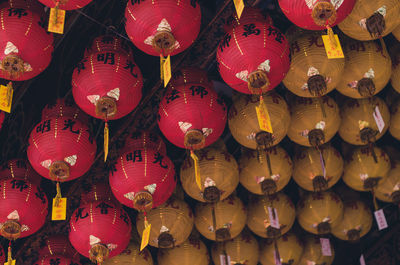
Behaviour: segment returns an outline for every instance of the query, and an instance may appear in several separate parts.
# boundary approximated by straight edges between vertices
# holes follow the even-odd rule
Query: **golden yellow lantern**
[[[195,226],[202,235],[208,239],[216,241],[222,241],[237,237],[243,229],[246,223],[246,218],[247,218],[245,206],[239,198],[233,195],[232,195],[224,200],[213,203],[198,203],[195,208]]]
[[[283,98],[272,90],[263,96],[264,105],[267,107],[273,132],[272,134],[266,132],[261,130],[259,124],[257,117],[256,109],[254,109],[260,105],[260,97],[256,95],[236,95],[228,114],[228,123],[232,135],[238,143],[248,148],[255,149],[258,147],[270,147],[278,144],[286,135],[290,122],[290,113],[287,104]]]
[[[373,219],[371,211],[365,203],[359,200],[355,201],[344,202],[344,213],[343,218],[339,225],[332,229],[332,234],[336,237],[342,240],[357,241],[369,232],[372,226]]]
[[[359,147],[354,150],[351,156],[345,163],[344,169],[343,180],[347,186],[355,190],[360,191],[371,191],[375,189],[378,184],[386,179],[388,174],[391,167],[389,156],[381,149],[377,147],[373,147],[373,151],[370,147],[363,146],[365,147]]]
[[[303,244],[297,236],[293,233],[289,232],[276,240],[276,244],[280,259],[281,263],[289,265],[295,265],[299,262],[303,252]],[[263,240],[260,247],[260,263],[263,265],[276,265],[275,258],[275,248],[273,240]]]
[[[305,146],[317,146],[327,142],[335,135],[340,125],[340,120],[339,109],[335,101],[331,98],[327,96],[324,96],[320,98],[309,98],[293,97],[291,101],[291,121],[288,133],[289,138],[296,143]]]
[[[374,191],[377,198],[382,201],[386,202],[399,203],[400,201],[400,162],[398,161],[392,161],[392,167],[388,174],[387,178],[380,182]]]
[[[397,100],[392,104],[391,109],[390,124],[389,131],[392,136],[398,140],[400,140],[400,99]]]
[[[370,97],[378,93],[386,86],[390,79],[392,70],[392,62],[386,47],[382,47],[380,43],[372,41],[367,41],[363,42],[354,40],[347,39],[343,46],[346,59],[346,63],[344,69],[341,79],[336,88],[339,92],[348,97],[355,98],[365,98]]]
[[[333,90],[336,87],[342,76],[345,65],[345,58],[335,59],[327,59],[326,51],[321,37],[323,33],[318,31],[309,31],[301,30],[302,34],[292,38],[290,42],[291,48],[291,63],[289,71],[283,81],[284,85],[293,93],[302,97],[318,97],[326,94]]]
[[[239,166],[240,170],[239,177],[240,182],[246,189],[255,194],[261,195],[264,194],[271,194],[281,190],[289,183],[292,173],[293,165],[290,157],[282,147],[278,146],[275,146],[263,152],[259,153],[256,151],[247,149],[242,151],[242,155],[239,161]]]
[[[175,198],[174,196],[171,196],[165,203],[147,213],[147,219],[149,224],[151,224],[151,229],[149,239],[149,245],[160,248],[171,248],[179,245],[185,241],[189,236],[192,230],[194,220],[192,212],[189,206],[185,202]],[[136,223],[138,233],[142,236],[144,228],[144,213],[139,213]]]
[[[249,201],[248,208],[247,225],[252,232],[261,237],[266,238],[275,238],[288,232],[293,225],[296,217],[296,213],[295,208],[290,198],[281,192],[267,196],[255,196]],[[274,223],[277,218],[278,224]],[[272,210],[276,208],[276,213]]]
[[[339,134],[342,139],[347,142],[354,145],[365,145],[375,141],[382,137],[389,127],[390,123],[390,115],[389,110],[385,102],[380,97],[371,97],[373,98],[357,99],[352,99],[348,98],[341,108],[341,113],[342,121],[339,130]],[[375,118],[378,114],[378,109],[384,124],[379,130],[376,119]]]
[[[240,235],[230,240],[223,242],[215,242],[211,249],[212,259],[215,265],[221,265],[221,259],[226,258],[226,255],[229,256],[230,264],[236,264],[255,265],[258,263],[259,253],[259,246],[256,238],[250,233],[244,230]]]
[[[335,253],[332,242],[330,245],[331,249],[331,256],[324,256],[322,252],[321,246],[320,239],[318,236],[308,235],[305,240],[304,246],[304,250],[302,256],[298,265],[308,265],[312,264],[319,265],[329,265],[333,264]]]
[[[325,191],[323,192],[315,192],[306,194],[299,202],[297,206],[297,218],[302,228],[307,231],[314,234],[325,234],[330,233],[332,229],[339,225],[343,218],[343,203],[338,195],[331,191]]]
[[[234,157],[225,149],[217,148],[212,146],[203,149],[194,151],[199,160],[198,167],[200,179],[201,189],[200,189],[196,180],[195,168],[193,159],[189,156],[183,162],[180,172],[180,176],[183,188],[188,195],[197,200],[203,202],[212,202],[225,199],[235,190],[239,182],[239,172],[237,163]]]
[[[320,191],[329,189],[338,182],[343,172],[343,160],[339,152],[329,144],[321,145],[318,149],[312,147],[300,148],[296,153],[294,157],[294,163],[293,178],[298,185],[304,189],[310,191]]]
[[[102,263],[102,265],[116,265],[114,264],[123,265],[128,265],[132,264],[139,265],[153,265],[153,262],[152,257],[150,252],[146,247],[143,251],[139,251],[140,247],[137,243],[132,241],[124,251],[120,254],[119,255],[107,260]]]
[[[342,32],[354,39],[365,41],[368,40],[373,40],[387,35],[395,29],[399,23],[398,19],[400,12],[400,2],[397,0],[357,0],[353,9],[349,16],[338,25]]]

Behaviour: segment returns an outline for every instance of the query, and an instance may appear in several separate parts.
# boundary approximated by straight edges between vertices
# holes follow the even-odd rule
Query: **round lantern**
[[[24,81],[35,77],[45,70],[51,61],[53,49],[53,38],[52,34],[48,32],[43,22],[44,12],[40,12],[37,3],[28,2],[17,0],[19,1],[11,1],[0,6],[1,20],[2,26],[0,33],[0,78],[16,81]]]
[[[283,81],[284,85],[293,93],[302,97],[317,97],[325,95],[334,89],[337,85],[342,77],[343,71],[345,67],[345,59],[327,59],[326,51],[322,39],[322,32],[302,31],[303,33],[298,37],[290,41],[291,51],[291,62],[289,71]]]
[[[238,166],[234,157],[226,149],[224,149],[211,146],[194,152],[198,158],[198,169],[200,178],[201,190],[196,182],[196,171],[193,159],[188,156],[184,161],[181,168],[180,175],[182,186],[186,193],[193,198],[202,202],[213,202],[225,199],[235,190],[239,182],[239,173]]]
[[[343,203],[338,195],[330,191],[326,191],[324,192],[308,193],[301,199],[297,206],[297,218],[302,228],[307,231],[314,234],[325,234],[330,233],[333,229],[339,225],[343,218]]]
[[[332,243],[330,244],[331,256],[325,256],[322,254],[322,250],[321,246],[320,237],[310,235],[306,237],[304,245],[304,249],[303,254],[298,265],[302,265],[317,264],[331,265],[333,263],[335,256],[334,248]]]
[[[273,133],[271,134],[260,129],[257,113],[255,107],[260,105],[260,97],[255,95],[238,95],[234,97],[234,101],[229,111],[228,120],[228,124],[232,135],[238,143],[248,148],[255,149],[265,149],[276,145],[285,137],[289,127],[290,121],[290,114],[287,103],[285,101],[281,96],[274,92],[270,92],[263,96],[263,103],[268,111],[271,123]]]
[[[201,20],[201,9],[199,5],[196,1],[182,0],[178,3],[173,0],[159,0],[155,1],[129,1],[126,8],[125,13],[126,22],[125,29],[129,37],[135,46],[147,54],[155,56],[164,55],[175,55],[187,49],[195,40],[200,32]]]
[[[339,225],[332,229],[332,234],[336,237],[342,240],[357,241],[362,237],[368,233],[372,226],[373,219],[371,211],[366,204],[361,201],[352,201],[350,202],[344,203],[344,213],[343,218]]]
[[[149,239],[149,245],[160,248],[170,248],[182,244],[189,236],[193,227],[193,215],[189,206],[183,201],[177,199],[172,196],[163,204],[147,213],[147,220],[151,225],[151,229]],[[141,213],[137,216],[136,225],[139,234],[142,235],[144,228],[145,215]]]
[[[36,186],[40,186],[41,180],[41,176],[37,173],[36,172],[29,163],[29,162],[24,159],[13,159],[8,161],[1,167],[0,172],[0,178],[8,178],[19,179],[24,180],[36,185]]]
[[[398,15],[400,11],[400,3],[396,0],[378,0],[372,2],[368,0],[357,0],[355,5],[349,16],[338,25],[342,32],[354,39],[361,40],[373,40],[387,35],[395,29],[398,24]]]
[[[74,260],[70,257],[65,256],[61,255],[52,255],[48,256],[43,256],[39,257],[39,260],[34,264],[37,265],[55,265],[53,264],[62,265],[72,265],[70,264],[77,265],[81,265],[81,263]]]
[[[173,248],[169,249],[160,249],[157,254],[158,254],[157,259],[159,265],[209,265],[209,260],[210,260],[208,251],[206,246],[200,239],[190,236],[186,241],[179,245]]]
[[[59,234],[61,235],[54,235],[47,238],[45,242],[45,246],[43,247],[39,250],[39,257],[52,256],[59,256],[57,255],[68,257],[74,259],[80,258],[78,252],[74,249],[69,241],[67,236],[63,235]]]
[[[346,61],[343,74],[336,88],[339,92],[346,96],[354,98],[363,98],[370,97],[380,92],[385,87],[389,80],[391,75],[392,64],[391,59],[385,47],[382,47],[379,43],[372,41],[363,42],[354,40],[347,39],[344,45],[344,50]]]
[[[198,203],[195,208],[195,225],[197,229],[202,235],[208,239],[216,241],[224,241],[238,236],[243,229],[246,223],[246,210],[244,205],[238,197],[232,195],[225,199],[214,204],[204,203]]]
[[[399,53],[400,49],[397,49],[393,55],[392,53],[392,66],[391,85],[396,91],[396,92],[400,93],[400,55]],[[399,31],[399,40],[400,38],[400,30]],[[400,25],[399,28],[400,29]]]
[[[275,265],[275,251],[277,250],[279,254],[281,264],[298,264],[303,252],[303,243],[299,239],[294,233],[289,232],[276,240],[276,245],[277,249],[275,249],[274,242],[271,240],[264,240],[260,248],[260,263],[263,265]]]
[[[291,106],[291,122],[288,131],[288,137],[296,143],[305,146],[318,146],[331,140],[338,130],[341,122],[339,113],[339,109],[335,101],[331,98],[327,96],[324,96],[320,98],[308,98],[294,97]]]
[[[299,27],[311,30],[321,30],[326,28],[327,26],[332,27],[344,20],[350,13],[354,6],[356,0],[341,0],[343,1],[325,0],[307,1],[299,0],[278,0],[281,9],[288,19]]]
[[[93,0],[39,0],[39,2],[51,8],[56,8],[56,7],[63,10],[71,10],[78,9],[82,8],[90,3]]]
[[[291,178],[293,169],[293,166],[291,158],[283,148],[279,146],[275,146],[265,151],[265,154],[261,154],[253,150],[249,150],[243,151],[239,163],[240,169],[239,178],[240,182],[246,189],[255,194],[261,195],[266,194],[271,194],[280,191],[287,185]]]
[[[73,100],[61,98],[58,98],[55,102],[50,104],[46,105],[42,111],[42,120],[46,120],[52,118],[70,118],[74,120],[78,120],[85,124],[89,124],[89,116],[80,109],[78,107],[73,101]]]
[[[387,202],[397,203],[400,202],[400,162],[395,160],[396,161],[392,161],[392,167],[388,174],[387,178],[380,182],[374,191],[377,198],[382,201]]]
[[[121,253],[129,244],[131,233],[131,221],[127,213],[123,210],[121,206],[110,202],[98,201],[79,206],[72,215],[70,221],[70,226],[69,239],[73,247],[82,255],[91,259],[92,262],[99,264],[105,260]]]
[[[291,229],[296,217],[295,208],[292,202],[288,196],[281,192],[268,196],[257,196],[251,200],[248,206],[248,210],[247,225],[253,233],[264,238],[275,238],[286,233]],[[279,224],[276,224],[276,220],[278,220]]]
[[[1,225],[0,232],[2,236],[10,240],[13,240],[31,235],[40,229],[45,223],[48,210],[48,202],[45,192],[39,187],[28,181],[21,179],[7,178],[1,180],[1,186],[3,191],[3,195],[0,199],[0,221]]]
[[[258,263],[259,251],[259,246],[256,238],[249,232],[243,231],[241,234],[234,238],[225,242],[215,242],[211,249],[211,253],[212,259],[215,265],[222,265],[221,262],[221,255],[228,256],[230,257],[230,264],[238,264],[255,265]]]
[[[124,144],[119,150],[120,154],[130,150],[136,150],[151,149],[155,151],[160,152],[160,154],[165,155],[167,154],[166,146],[164,142],[161,137],[157,134],[153,132],[147,131],[137,131],[130,133],[126,139]]]
[[[224,37],[221,41],[217,50],[217,60],[219,64],[219,71],[223,80],[232,88],[242,93],[251,94],[255,94],[264,93],[275,88],[283,79],[288,71],[290,63],[288,42],[283,34],[269,22],[265,20],[256,19],[250,20],[245,18],[244,21],[233,25],[229,29]],[[247,12],[261,12],[254,9],[249,9],[245,8],[243,12],[245,17]]]
[[[329,144],[320,146],[318,150],[312,147],[300,149],[294,156],[294,165],[293,178],[298,185],[304,189],[310,191],[320,191],[329,189],[338,182],[343,172],[343,160],[339,152]]]
[[[115,203],[116,201],[115,197],[114,197],[109,185],[107,183],[99,182],[101,183],[96,183],[91,185],[89,189],[84,191],[81,195],[80,202],[81,206],[87,204],[91,202],[97,202],[101,201]]]
[[[150,251],[146,248],[141,251],[139,251],[140,247],[137,243],[133,242],[131,242],[124,251],[120,254],[103,262],[102,265],[113,265],[117,264],[122,265],[128,264],[145,265],[153,265],[153,260]]]
[[[392,136],[398,140],[400,140],[400,98],[393,103],[391,107],[390,124],[389,131]]]
[[[202,80],[208,80],[206,72],[198,69],[191,70],[198,72],[187,77],[195,76],[197,78],[188,79],[183,84],[180,77],[176,77],[177,83],[171,80],[164,97],[160,103],[158,124],[161,131],[168,140],[175,145],[182,148],[193,149],[199,149],[209,145],[216,141],[221,135],[225,127],[226,119],[226,107],[224,103],[214,90],[210,82],[199,82],[198,77],[203,76]],[[186,71],[182,69],[181,73]]]

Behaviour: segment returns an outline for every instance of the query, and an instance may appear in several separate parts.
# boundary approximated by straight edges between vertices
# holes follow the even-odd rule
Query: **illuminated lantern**
[[[234,139],[240,144],[248,148],[255,149],[264,149],[276,145],[286,136],[290,123],[290,114],[287,103],[285,101],[281,96],[274,92],[271,92],[263,96],[263,101],[268,111],[271,122],[273,134],[261,130],[259,124],[255,107],[260,105],[260,97],[255,95],[239,95],[233,98],[233,103],[229,111],[228,118],[228,125]]]
[[[372,226],[373,219],[371,211],[366,204],[361,201],[354,201],[350,202],[344,202],[344,213],[343,218],[339,225],[332,230],[332,234],[336,237],[342,240],[357,241],[369,232]]]
[[[39,250],[39,257],[51,256],[55,255],[53,256],[59,255],[75,259],[79,258],[79,254],[78,253],[72,246],[68,239],[68,236],[63,235],[59,234],[61,235],[53,235],[46,239],[45,243],[46,245]]]
[[[341,113],[342,121],[339,130],[339,134],[342,139],[347,142],[354,145],[365,145],[374,142],[382,137],[390,126],[390,115],[389,110],[385,102],[380,97],[371,97],[373,98],[359,99],[347,99],[341,108]],[[374,116],[378,109],[382,119],[380,123],[381,128],[379,128]]]
[[[35,186],[40,186],[41,180],[41,176],[37,173],[36,172],[29,163],[29,162],[24,159],[13,159],[8,161],[3,165],[3,166],[0,171],[0,178],[8,178],[19,179],[31,182],[31,183],[37,185]]]
[[[108,183],[107,183],[99,182],[101,183],[96,183],[91,185],[89,189],[84,191],[81,195],[80,202],[81,206],[87,204],[91,202],[95,202],[102,201],[107,202],[116,203],[117,201],[113,195],[113,194]]]
[[[347,40],[343,46],[346,60],[344,71],[336,88],[339,92],[346,96],[354,98],[363,98],[370,97],[380,92],[386,85],[389,81],[391,74],[392,64],[391,59],[385,47],[380,44],[373,41],[363,42],[352,40]]]
[[[397,27],[398,23],[398,15],[400,11],[400,2],[396,0],[377,0],[372,2],[368,0],[357,0],[355,5],[350,15],[338,25],[342,32],[354,39],[365,41],[366,40],[373,40],[387,35]]]
[[[290,230],[294,223],[296,217],[295,208],[292,202],[288,196],[281,192],[275,194],[267,196],[257,196],[251,200],[248,206],[248,212],[247,225],[253,233],[261,237],[266,238],[276,238],[286,233]],[[269,213],[268,206],[272,209],[276,209],[277,220],[279,220],[279,227],[277,227]],[[274,214],[273,212],[270,213]]]
[[[82,8],[91,2],[93,0],[39,0],[41,3],[51,8],[55,8],[56,6],[60,9],[65,10],[71,10],[78,9]],[[58,3],[58,7],[57,5]]]
[[[390,123],[389,131],[392,136],[398,140],[400,140],[400,100],[396,100],[391,106],[391,110]]]
[[[0,78],[16,81],[24,81],[35,77],[45,70],[51,61],[53,49],[53,38],[52,34],[48,33],[43,22],[44,17],[44,12],[40,10],[37,3],[30,1],[13,0],[0,6],[0,13],[2,18],[1,22],[0,39],[0,62]]]
[[[333,263],[335,256],[334,248],[332,243],[330,244],[331,256],[325,256],[322,254],[322,250],[321,246],[320,237],[311,235],[308,235],[305,240],[304,246],[304,250],[302,256],[298,265],[302,265],[317,264],[331,265]]]
[[[392,167],[388,174],[387,178],[380,182],[374,191],[377,198],[382,201],[387,202],[397,203],[400,202],[400,166],[399,161],[394,160],[396,161],[392,161]]]
[[[192,69],[198,72],[187,77],[196,76],[192,79],[186,79],[186,82],[182,82],[180,77],[185,73],[185,69],[178,72],[170,82],[164,97],[160,103],[158,124],[161,131],[166,138],[172,143],[180,148],[195,149],[200,149],[214,143],[221,135],[225,127],[226,119],[226,106],[222,100],[213,89],[212,84],[206,81],[200,82],[198,77],[203,76],[202,80],[208,80],[206,72],[198,69]]]
[[[175,55],[187,49],[195,40],[199,34],[201,22],[201,9],[199,5],[196,1],[184,0],[177,2],[173,0],[158,0],[156,1],[129,1],[126,8],[125,13],[126,22],[125,29],[129,37],[137,48],[150,55],[157,56]]]
[[[140,246],[136,243],[135,242],[131,242],[125,250],[120,254],[103,262],[102,265],[128,264],[145,265],[153,265],[153,260],[150,251],[146,248],[141,251],[139,251]]]
[[[172,248],[181,244],[188,238],[193,228],[193,220],[194,220],[192,212],[189,206],[184,201],[176,199],[172,196],[163,204],[147,213],[147,220],[151,225],[151,229],[149,239],[149,245],[160,248]],[[136,222],[136,226],[139,234],[142,235],[144,228],[144,214],[140,213],[137,218]]]
[[[311,146],[315,147],[330,141],[338,130],[341,122],[341,119],[339,113],[339,107],[333,99],[327,96],[324,96],[320,98],[308,98],[294,97],[291,101],[291,121],[287,136],[294,142],[304,146]]]
[[[343,203],[338,195],[330,191],[323,192],[307,193],[299,202],[297,206],[297,218],[301,227],[305,230],[311,233],[316,234],[325,234],[330,233],[333,229],[339,225],[343,218]]]
[[[33,234],[43,226],[46,220],[48,209],[48,203],[46,195],[41,188],[23,179],[6,178],[1,180],[1,186],[3,191],[3,195],[0,199],[0,221],[1,225],[0,232],[2,236],[10,240],[26,237]]]
[[[221,41],[217,50],[217,60],[219,64],[219,71],[222,78],[230,87],[242,93],[251,94],[257,94],[264,93],[275,88],[283,79],[288,71],[290,63],[288,43],[285,36],[267,20],[253,19],[246,19],[246,12],[261,12],[254,9],[245,8],[243,12],[244,20],[239,23],[235,23],[228,29],[226,34]]]
[[[195,225],[197,230],[205,237],[210,240],[219,241],[227,240],[238,236],[243,229],[246,223],[246,210],[244,205],[238,197],[232,195],[225,199],[214,204],[204,203],[198,203],[195,208]],[[213,217],[215,214],[215,220]]]
[[[249,232],[244,231],[236,237],[230,240],[223,242],[215,242],[211,249],[211,253],[212,259],[215,265],[223,265],[224,263],[221,264],[221,255],[226,255],[230,257],[231,264],[238,264],[255,265],[258,263],[259,251],[259,246],[256,238]]]
[[[89,116],[80,109],[73,101],[74,100],[69,100],[61,98],[62,99],[58,98],[55,103],[53,103],[46,105],[42,111],[42,120],[46,120],[52,118],[63,118],[68,117],[73,119],[74,120],[78,120],[85,124],[89,123]]]
[[[343,172],[343,160],[339,152],[329,144],[320,146],[318,150],[314,148],[302,148],[294,155],[294,163],[293,178],[298,185],[304,189],[310,191],[320,191],[329,189],[338,182]]]
[[[276,243],[277,249],[279,253],[281,264],[298,264],[302,255],[303,251],[303,244],[297,236],[293,233],[289,232],[280,237],[281,238],[276,239]],[[275,265],[275,257],[274,255],[276,250],[274,244],[273,240],[264,240],[260,247],[260,263],[263,265]]]
[[[70,257],[65,256],[61,255],[52,255],[48,256],[43,256],[39,257],[39,260],[34,264],[37,265],[55,265],[53,264],[62,265],[72,265],[70,264],[77,265],[81,265],[81,263],[74,260]]]

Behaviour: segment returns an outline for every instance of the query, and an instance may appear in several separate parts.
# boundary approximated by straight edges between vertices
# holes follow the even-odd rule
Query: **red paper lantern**
[[[89,4],[93,0],[38,0],[38,1],[47,6],[51,8],[55,8],[57,4],[58,1],[59,3],[58,8],[64,10],[70,10],[79,9]]]
[[[248,94],[266,92],[276,87],[283,79],[288,71],[290,66],[289,51],[288,43],[285,36],[266,19],[255,19],[251,20],[245,17],[247,12],[255,13],[254,9],[244,9],[245,18],[243,24],[241,19],[239,24],[235,22],[220,43],[217,52],[217,58],[219,65],[219,71],[224,81],[231,87],[239,92]],[[253,14],[249,17],[256,17]]]
[[[49,255],[51,256],[40,256],[38,261],[34,264],[37,265],[56,265],[54,264],[61,265],[81,265],[81,263],[77,261],[76,261],[71,258],[67,256],[59,255],[53,255],[55,256]]]
[[[83,205],[74,211],[71,217],[69,239],[73,247],[82,255],[91,259],[92,262],[102,263],[105,259],[110,258],[119,254],[128,246],[131,234],[131,221],[128,215],[119,204],[115,204],[110,202],[99,201]]]
[[[198,69],[190,69],[198,72],[186,77],[186,69],[177,72],[172,81],[171,80],[164,97],[160,103],[158,124],[161,131],[168,140],[175,145],[182,148],[197,149],[208,146],[216,141],[220,136],[224,130],[227,117],[227,112],[225,104],[213,89],[210,82],[205,80],[208,80],[206,72]],[[197,78],[189,79],[192,75]]]
[[[105,202],[118,203],[113,194],[111,190],[109,185],[105,183],[96,183],[91,186],[90,189],[82,193],[81,196],[80,205],[84,205],[93,202],[103,201]]]
[[[48,203],[46,195],[41,188],[27,181],[19,179],[8,178],[6,179],[2,179],[0,183],[2,190],[2,195],[0,199],[0,221],[1,225],[0,232],[2,236],[10,240],[14,240],[18,238],[22,238],[31,235],[40,229],[45,223],[48,210]]]
[[[40,12],[38,7],[30,1],[25,2],[13,0],[0,6],[1,25],[0,30],[0,78],[16,81],[22,81],[30,79],[41,73],[49,64],[51,60],[53,49],[53,36],[47,32],[43,20],[44,11]]]
[[[162,140],[160,136],[155,133],[146,131],[142,132],[134,132],[129,134],[125,141],[124,146],[120,149],[120,153],[123,153],[130,150],[143,149],[145,148],[160,152],[161,154],[166,155],[166,146],[163,140]]]
[[[92,45],[87,48],[84,53],[84,57],[90,56],[90,54],[97,52],[115,51],[116,52],[124,52],[129,56],[133,56],[132,50],[130,48],[126,41],[120,38],[115,37],[111,35],[104,35],[95,38],[92,43]]]
[[[155,1],[128,1],[125,13],[126,23],[125,29],[129,37],[137,48],[150,55],[157,56],[161,54],[166,55],[175,55],[187,49],[195,40],[199,34],[201,22],[201,9],[197,2],[192,0],[181,0],[177,2],[176,0],[159,0]]]
[[[40,175],[35,171],[29,163],[29,162],[24,159],[13,159],[8,161],[4,164],[0,170],[0,178],[2,179],[7,178],[20,179],[25,180],[31,182],[37,186],[40,186],[41,180],[42,179]]]
[[[80,258],[78,253],[72,246],[69,241],[67,236],[63,235],[54,235],[52,236],[51,236],[45,241],[46,245],[39,250],[39,257],[52,256],[56,256],[60,255],[74,259]]]
[[[345,19],[351,12],[355,4],[356,0],[308,0],[278,0],[280,7],[289,20],[298,26],[310,30],[320,30],[324,29],[328,26],[333,27]]]
[[[68,117],[79,120],[85,124],[89,123],[89,116],[80,109],[78,107],[73,101],[74,100],[61,99],[57,99],[55,103],[50,104],[46,105],[42,111],[42,120],[46,120],[52,118],[59,118]]]

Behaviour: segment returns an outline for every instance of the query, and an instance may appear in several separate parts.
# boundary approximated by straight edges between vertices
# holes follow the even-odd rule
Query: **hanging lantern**
[[[396,92],[400,93],[400,56],[399,52],[400,50],[400,46],[392,55],[392,70],[391,81],[390,83]],[[399,27],[399,42],[400,40],[400,25]]]
[[[338,25],[342,32],[354,39],[365,41],[366,40],[374,40],[386,36],[395,29],[398,24],[398,15],[400,11],[400,3],[396,0],[378,0],[372,2],[368,0],[357,0],[355,5],[352,11],[343,22]]]
[[[297,236],[294,233],[290,232],[281,236],[280,238],[276,239],[276,245],[277,249],[275,249],[274,241],[270,240],[264,240],[260,247],[260,261],[261,265],[274,265],[276,260],[275,256],[276,250],[278,251],[281,264],[289,265],[290,264],[298,264],[303,252],[303,244]]]
[[[150,251],[146,248],[141,251],[138,250],[140,246],[136,243],[132,241],[124,251],[120,254],[103,262],[102,265],[128,264],[143,265],[153,265],[153,260]]]
[[[400,140],[400,99],[394,102],[391,107],[390,124],[389,131],[392,136],[398,140]]]
[[[29,162],[24,159],[14,159],[7,161],[0,170],[0,178],[10,178],[24,180],[30,182],[35,185],[39,187],[41,182],[41,176],[37,173],[36,172],[29,163]]]
[[[322,33],[320,32],[305,31],[300,29],[302,34],[290,40],[291,54],[291,62],[290,69],[283,81],[284,84],[290,91],[298,96],[305,97],[320,97],[332,91],[337,85],[342,77],[343,71],[345,67],[345,58],[335,59],[327,59],[326,51],[322,39]],[[301,2],[305,5],[305,1]]]
[[[186,193],[193,198],[202,202],[215,202],[227,198],[236,188],[239,182],[239,173],[238,166],[234,157],[224,148],[220,148],[212,146],[196,151],[195,153],[198,158],[198,174],[201,182],[197,183],[196,170],[193,160],[189,157],[186,158],[183,163],[181,168],[180,175],[182,186]],[[198,185],[201,184],[201,190]]]
[[[9,240],[14,240],[20,238],[26,237],[33,234],[41,228],[45,223],[48,210],[48,203],[46,195],[41,188],[25,180],[21,179],[6,178],[1,180],[1,186],[3,191],[3,195],[0,199],[0,220],[1,226],[0,231],[1,235]]]
[[[247,225],[253,233],[264,238],[276,238],[288,232],[293,225],[296,217],[295,208],[292,202],[288,196],[281,192],[268,196],[257,196],[251,200],[248,206],[248,212]],[[278,224],[275,223],[277,219]]]
[[[393,161],[392,162],[392,167],[388,174],[387,178],[380,182],[379,183],[375,190],[375,194],[378,199],[385,202],[399,203],[400,201],[400,165],[399,161],[395,160]]]
[[[305,230],[311,233],[316,234],[325,234],[329,233],[339,225],[343,218],[343,203],[339,197],[334,193],[330,191],[326,191],[324,192],[308,193],[301,199],[297,206],[297,218],[301,227]]]
[[[342,139],[347,142],[354,145],[365,145],[374,142],[382,137],[390,126],[390,115],[389,110],[385,102],[380,97],[371,97],[373,98],[359,99],[347,99],[341,108],[341,113],[342,121],[339,130],[339,134]],[[378,109],[383,121],[383,126],[379,128],[377,124],[375,116],[377,115],[376,109]]]
[[[151,224],[151,229],[149,239],[149,245],[160,248],[172,248],[181,244],[189,237],[193,227],[193,215],[191,209],[185,202],[172,197],[170,197],[165,203],[150,211],[146,214],[148,222]],[[136,222],[136,226],[139,234],[142,235],[144,228],[144,214],[140,213],[137,218]]]
[[[197,203],[195,210],[195,225],[198,231],[205,237],[210,240],[219,241],[227,240],[238,236],[243,229],[246,223],[246,210],[244,205],[238,197],[232,195],[224,200],[212,204],[206,203]]]
[[[363,98],[370,97],[380,92],[390,80],[392,63],[389,55],[385,47],[378,43],[373,41],[364,42],[347,39],[344,45],[344,51],[346,59],[346,63],[340,81],[336,87],[339,92],[346,96],[354,98]]]
[[[255,149],[265,149],[276,145],[285,137],[289,127],[290,121],[290,114],[288,106],[283,98],[275,92],[271,92],[263,96],[263,101],[268,111],[271,123],[273,134],[261,130],[259,124],[255,107],[260,105],[260,97],[255,95],[238,95],[234,97],[234,101],[229,111],[228,120],[228,124],[232,135],[238,143],[248,148]]]
[[[214,90],[212,86],[207,85],[208,82],[201,83],[198,81],[199,75],[203,75],[203,80],[208,80],[206,72],[202,70],[193,70],[198,72],[193,80],[187,80],[187,82],[182,84],[179,77],[173,78],[178,80],[177,85],[172,79],[160,104],[158,124],[161,131],[168,140],[175,145],[181,148],[186,148],[191,150],[200,149],[209,145],[216,141],[221,135],[225,127],[226,119],[226,107],[224,103]]]
[[[256,238],[250,233],[244,230],[240,235],[230,240],[223,242],[215,242],[211,249],[212,255],[211,253],[212,259],[215,265],[222,265],[227,263],[221,263],[221,256],[225,256],[222,258],[230,257],[230,264],[238,264],[255,265],[258,263],[259,251],[259,246]]]
[[[69,257],[61,255],[52,255],[48,256],[40,256],[39,259],[35,265],[55,265],[53,264],[62,265],[72,265],[70,264],[77,265],[81,265],[81,263]]]
[[[166,146],[164,142],[161,137],[157,134],[153,132],[147,131],[143,131],[141,132],[134,132],[130,133],[126,139],[124,144],[120,150],[119,148],[119,153],[124,153],[130,150],[136,150],[151,149],[158,152],[163,155],[167,154]]]
[[[131,221],[128,215],[120,205],[102,201],[99,201],[79,206],[72,215],[70,221],[70,226],[69,239],[73,247],[82,255],[89,258],[94,263],[100,264],[105,260],[121,253],[129,244],[131,232]]]
[[[56,8],[56,7],[63,10],[71,10],[78,9],[82,8],[90,3],[93,0],[39,0],[39,2],[51,8]]]
[[[78,107],[72,100],[62,98],[58,98],[55,102],[47,105],[43,108],[42,113],[42,120],[47,120],[51,118],[70,118],[74,120],[78,120],[85,124],[89,124],[89,116],[80,109]]]
[[[242,155],[239,161],[240,169],[240,183],[249,191],[255,194],[261,195],[266,194],[271,194],[280,191],[287,185],[291,178],[293,169],[293,164],[291,158],[283,148],[279,146],[275,146],[265,151],[265,154],[260,154],[259,152],[251,150],[246,150],[242,151]]]
[[[80,205],[84,205],[93,202],[97,202],[101,201],[113,203],[116,203],[117,201],[113,195],[109,185],[107,183],[99,182],[101,183],[96,183],[91,185],[89,189],[90,190],[85,190],[81,195],[80,201]]]
[[[344,203],[344,213],[343,218],[339,225],[332,229],[332,234],[336,237],[342,240],[357,241],[369,232],[372,226],[373,219],[371,211],[365,203],[361,201],[353,201]]]
[[[334,100],[326,95],[320,98],[306,98],[294,97],[290,105],[291,107],[291,121],[288,132],[288,137],[294,142],[301,145],[317,147],[331,140],[338,130],[341,122],[341,119],[339,113],[339,108]]]
[[[221,41],[217,50],[217,60],[219,64],[219,71],[223,80],[232,88],[242,93],[251,94],[257,94],[264,93],[275,88],[283,79],[288,71],[290,63],[288,42],[283,34],[269,22],[264,19],[247,19],[254,16],[245,15],[248,12],[261,12],[257,10],[245,8],[243,12],[243,16],[248,17],[239,23],[235,23],[230,26],[225,36]]]
[[[305,240],[304,249],[303,254],[300,260],[299,265],[318,264],[330,265],[333,263],[335,256],[334,247],[333,249],[333,244],[330,244],[330,250],[332,255],[330,256],[325,256],[322,254],[322,250],[321,246],[320,237],[311,235],[308,235]]]
[[[155,2],[145,1],[129,1],[126,8],[125,14],[126,22],[125,29],[129,37],[135,46],[147,54],[155,56],[164,55],[175,55],[187,49],[195,40],[200,32],[201,18],[201,9],[199,5],[196,1],[182,0],[178,3],[173,0],[159,0]]]
[[[39,10],[38,4],[31,1],[11,1],[4,3],[0,6],[0,13],[2,18],[1,22],[2,26],[0,32],[0,67],[0,78],[16,81],[24,81],[35,77],[45,70],[51,61],[53,49],[53,36],[48,32],[43,22],[43,18],[44,12]]]
[[[319,149],[311,148],[302,148],[294,155],[294,165],[293,178],[298,185],[302,188],[309,191],[321,191],[329,189],[338,182],[343,172],[343,160],[339,152],[329,144],[319,146]]]
[[[59,234],[61,235],[54,235],[47,238],[45,242],[45,246],[40,249],[39,252],[39,257],[52,256],[64,256],[72,259],[75,260],[79,258],[79,256],[78,252],[74,249],[69,241],[67,236],[63,235]]]

